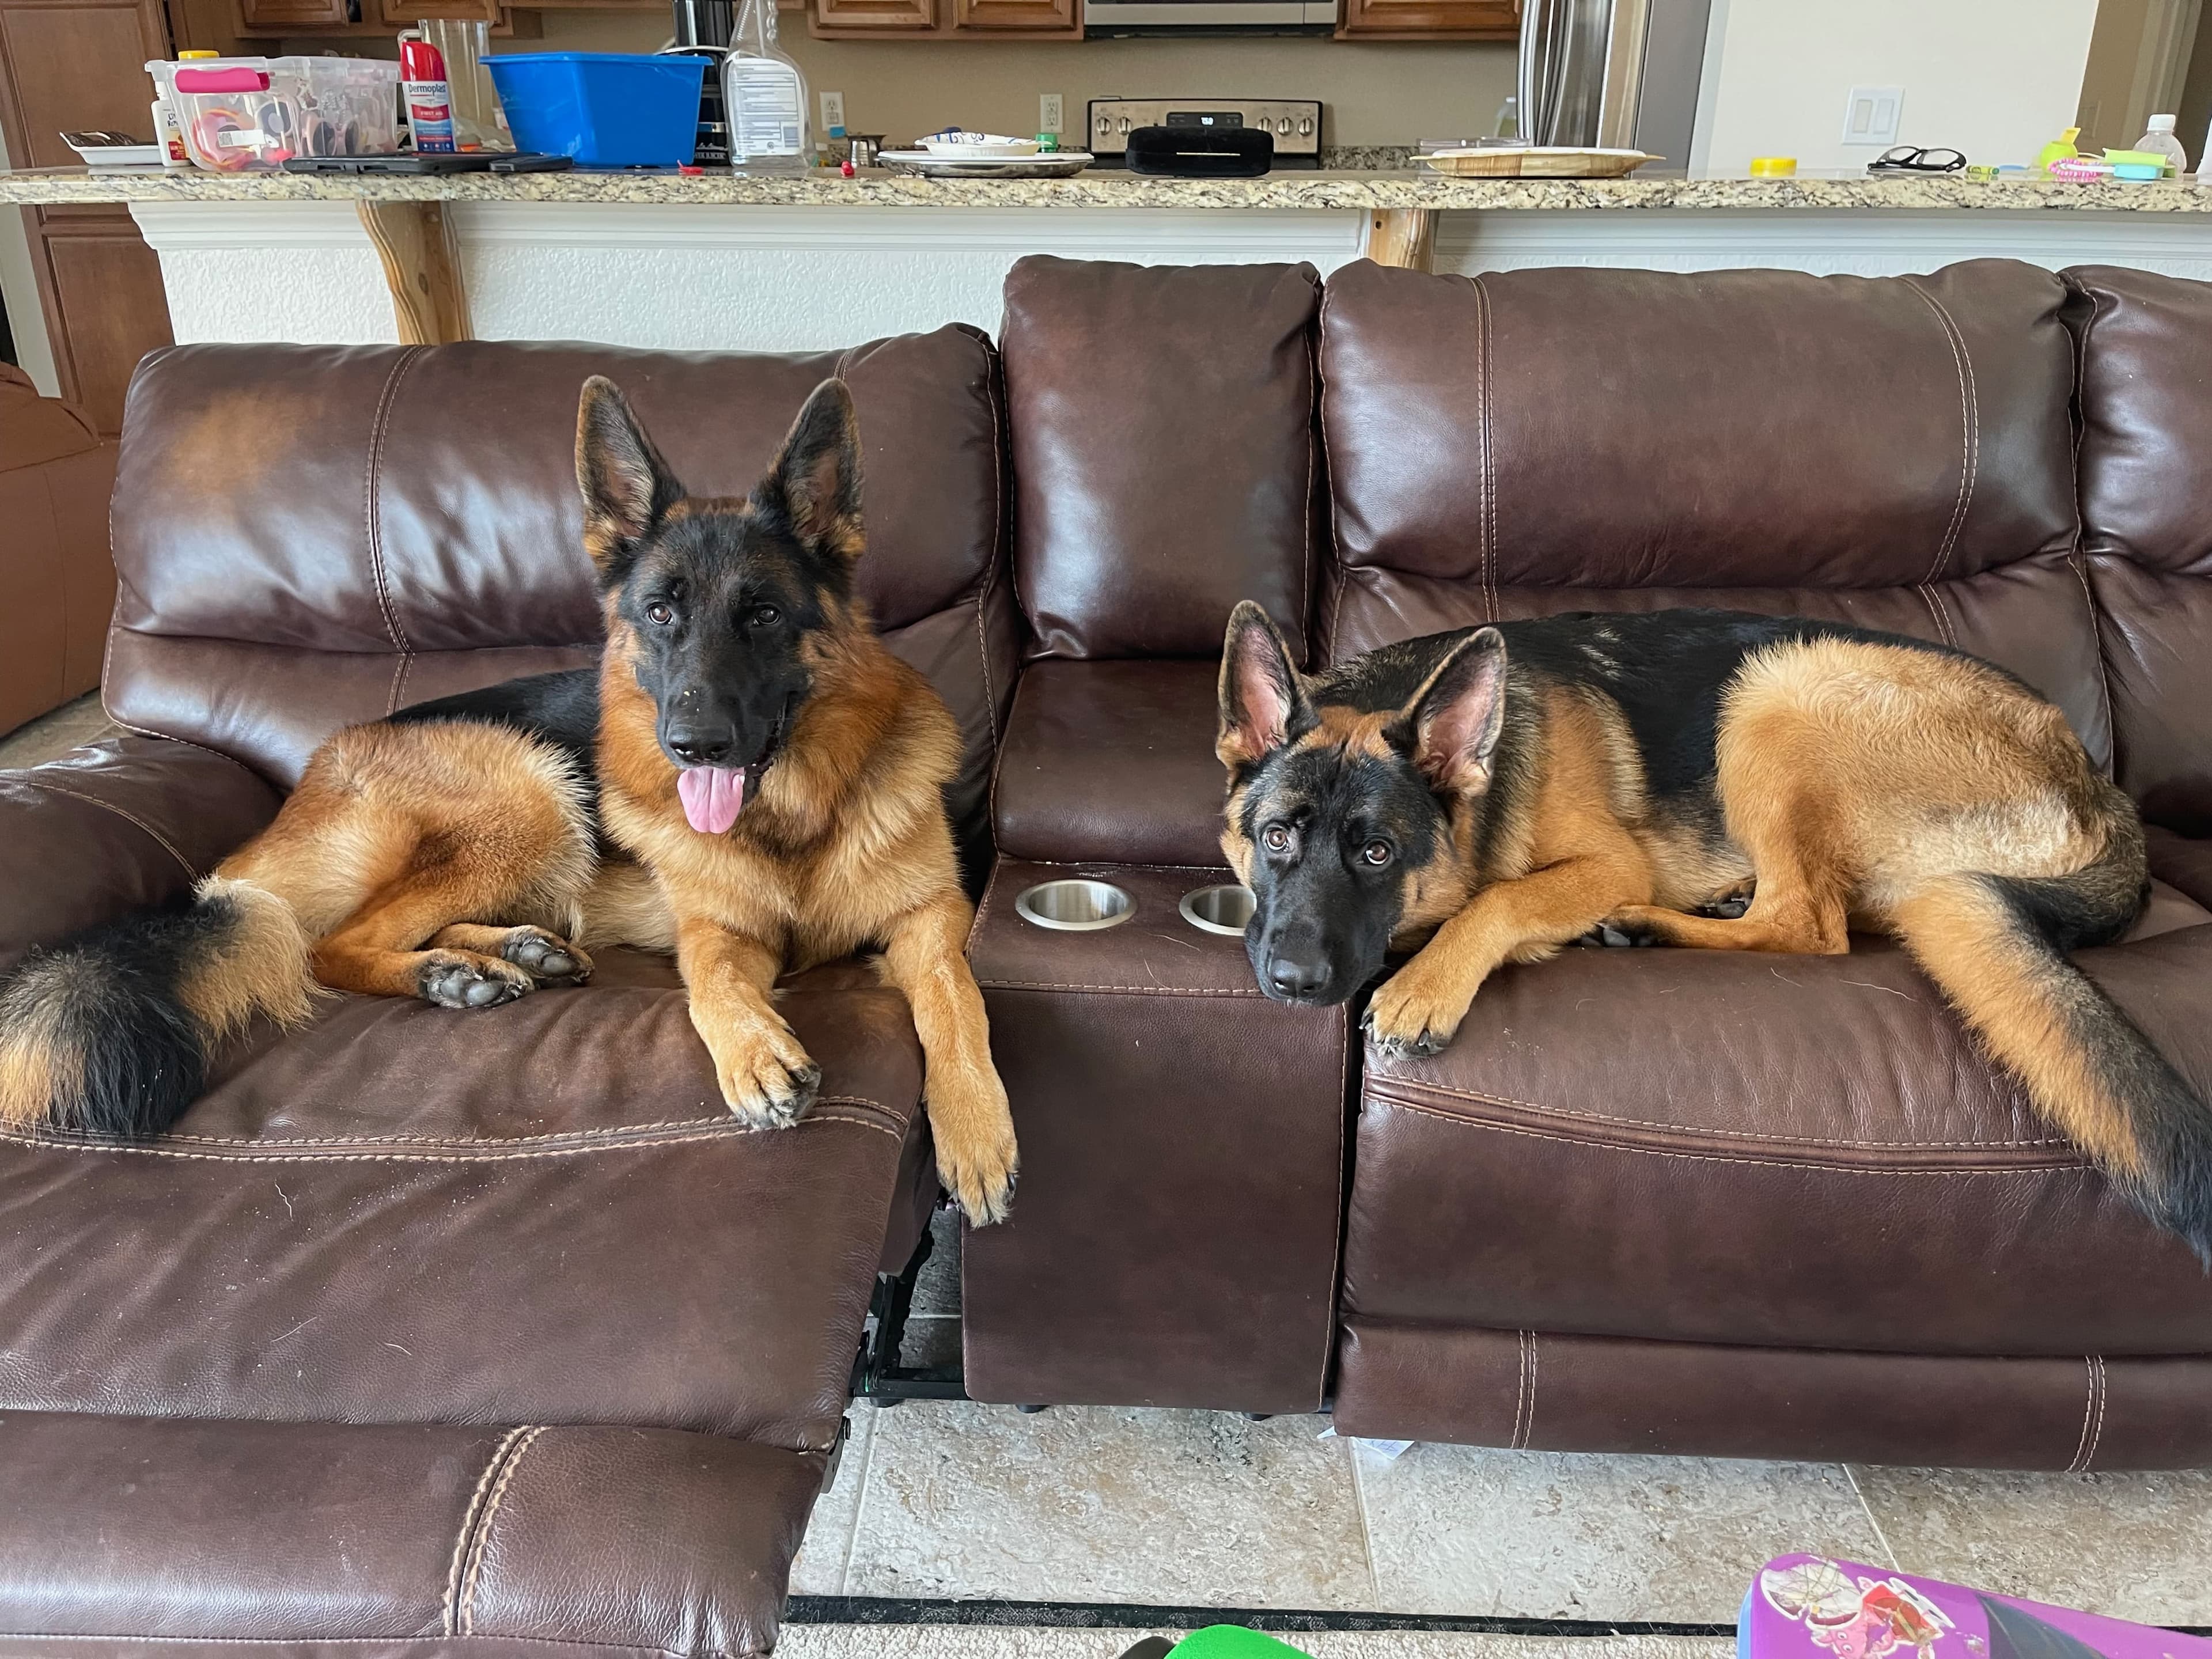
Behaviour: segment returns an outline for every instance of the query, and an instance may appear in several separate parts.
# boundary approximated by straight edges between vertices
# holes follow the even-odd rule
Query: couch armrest
[[[13,964],[27,950],[177,896],[274,817],[282,798],[259,775],[216,751],[168,739],[126,735],[106,738],[33,769],[0,772],[0,971]]]
[[[1009,716],[992,795],[996,847],[1006,857],[1030,860],[1218,867],[1224,861],[1219,845],[1226,778],[1213,752],[1217,720],[1217,665],[1210,660],[1039,661],[1023,673]]]

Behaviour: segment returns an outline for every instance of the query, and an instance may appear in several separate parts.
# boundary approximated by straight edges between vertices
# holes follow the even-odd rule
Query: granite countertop
[[[194,173],[69,168],[0,172],[0,201],[28,204],[222,201],[465,201],[874,207],[1393,210],[2078,210],[2212,214],[2212,189],[2191,181],[2074,183],[2037,177],[1979,181],[1956,177],[1637,178],[1608,180],[1453,179],[1417,171],[1278,171],[1257,179],[1170,179],[1101,169],[1060,179],[929,179],[872,168],[849,179],[825,170],[780,173],[604,172],[427,176]]]

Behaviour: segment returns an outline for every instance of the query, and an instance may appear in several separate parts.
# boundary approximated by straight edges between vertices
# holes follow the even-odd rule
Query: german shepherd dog
[[[842,382],[827,380],[808,398],[768,474],[745,500],[687,496],[613,384],[594,377],[581,390],[576,452],[586,543],[601,590],[607,640],[600,666],[513,681],[338,732],[317,750],[276,820],[201,883],[190,906],[140,915],[31,957],[0,994],[0,1126],[143,1136],[166,1129],[199,1092],[210,1051],[256,1013],[293,1024],[307,1017],[313,985],[477,1010],[591,973],[586,946],[628,944],[673,951],[729,1109],[756,1127],[787,1126],[811,1104],[821,1074],[770,1000],[778,973],[872,948],[908,1000],[926,1056],[927,1108],[944,1182],[975,1223],[1006,1215],[1018,1160],[1007,1099],[990,1058],[984,1005],[962,953],[970,917],[941,793],[961,756],[955,721],[924,678],[884,647],[852,586],[863,542],[854,411]]]
[[[1229,775],[1224,851],[1258,900],[1246,944],[1261,991],[1279,1000],[1334,1005],[1357,994],[1396,951],[1416,952],[1373,994],[1364,1023],[1386,1054],[1432,1055],[1451,1042],[1484,979],[1503,963],[1537,963],[1577,941],[1840,955],[1855,922],[1898,937],[2044,1115],[2087,1152],[2141,1208],[2212,1260],[2212,1112],[2066,951],[2118,938],[2140,915],[2148,890],[2144,834],[2132,802],[2094,768],[2059,710],[2002,670],[1955,651],[1846,625],[1689,609],[1645,615],[1568,615],[1445,633],[1384,647],[1310,679],[1298,672],[1266,612],[1248,601],[1231,618],[1220,672],[1218,753]]]

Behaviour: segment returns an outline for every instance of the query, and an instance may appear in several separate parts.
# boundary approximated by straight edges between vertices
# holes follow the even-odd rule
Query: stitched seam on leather
[[[989,816],[992,845],[995,854],[999,842],[998,797],[1000,775],[1005,763],[1007,744],[996,744],[988,780],[987,809]],[[1007,726],[1010,732],[1028,675],[1024,675],[1017,680],[1007,718]],[[994,857],[992,879],[995,879],[997,861]]]
[[[2063,1472],[2070,1474],[2081,1473],[2088,1451],[2091,1428],[2097,1398],[2097,1382],[2094,1355],[2084,1355],[2086,1382],[2083,1414],[2075,1451]]]
[[[2095,1419],[2088,1446],[2081,1463],[2081,1473],[2091,1471],[2100,1442],[2109,1395],[2105,1363],[2101,1355],[2092,1355],[2091,1359],[2094,1376]]]
[[[133,725],[122,720],[106,708],[103,691],[103,709],[119,729],[135,735],[176,743],[225,760],[259,781],[259,775],[244,763],[222,750],[204,743],[173,733]]]
[[[1953,352],[1961,402],[1962,421],[1961,477],[1959,491],[1951,520],[1924,580],[1933,581],[1942,574],[1950,559],[1966,515],[1978,470],[1978,410],[1971,362],[1962,334],[1946,307],[1913,276],[1903,279],[1935,313]]]
[[[996,351],[986,344],[985,397],[991,415],[994,471],[993,534],[983,578],[975,599],[976,630],[981,667],[986,690],[987,718],[994,750],[990,810],[994,817],[993,832],[995,842],[996,757],[1001,738],[990,665],[984,610],[994,585],[1001,555],[1011,563],[1012,550],[1004,478],[1003,444],[994,364]]]
[[[36,776],[36,769],[29,769],[17,775],[22,781],[34,787],[76,799],[104,810],[129,822],[155,841],[184,868],[188,877],[197,878],[198,872],[188,859],[164,836],[149,823],[128,810],[97,797]]]
[[[2087,555],[2078,548],[2066,558],[2082,589],[2089,614],[2093,646],[2098,666],[2098,685],[2100,706],[2112,751],[2106,769],[2106,776],[2117,778],[2119,740],[2113,709],[2109,667],[2105,650],[2101,612],[2087,572]]]
[[[720,1118],[672,1120],[478,1142],[464,1136],[371,1135],[272,1139],[210,1136],[173,1133],[164,1135],[162,1140],[219,1146],[447,1146],[479,1145],[507,1146],[552,1141],[580,1142],[657,1133],[707,1128],[727,1132],[731,1126]],[[882,1103],[866,1097],[818,1096],[815,1104],[861,1106],[888,1112]]]
[[[1308,468],[1304,494],[1300,510],[1302,524],[1301,571],[1298,611],[1303,659],[1310,664],[1313,659],[1314,641],[1310,639],[1311,565],[1313,530],[1317,504],[1316,493],[1317,459],[1316,429],[1319,420],[1317,340],[1309,332],[1304,339],[1309,369]]]
[[[1335,1167],[1340,1172],[1339,1218],[1333,1250],[1328,1307],[1324,1323],[1324,1346],[1317,1375],[1316,1409],[1326,1402],[1330,1367],[1336,1352],[1342,1296],[1342,1269],[1346,1228],[1342,1223],[1348,1195],[1346,1185],[1351,1166],[1346,1145],[1352,1079],[1350,1052],[1352,1022],[1347,1014],[1340,1014],[1340,1061],[1338,1069],[1339,1109],[1337,1115],[1338,1156]]]
[[[1944,597],[1940,586],[1930,583],[1929,591],[1936,604],[1945,635],[1954,647],[1960,646],[1960,636],[1947,600]]]
[[[1492,1093],[1462,1089],[1425,1079],[1378,1078],[1370,1081],[1381,1087],[1423,1091],[1490,1104],[1510,1107],[1598,1125],[1649,1129],[1691,1135],[1710,1135],[1784,1145],[1842,1148],[1955,1151],[1972,1151],[2071,1146],[2063,1136],[2007,1141],[1935,1141],[1866,1140],[1780,1136],[1766,1131],[1740,1131],[1620,1117],[1541,1104]]]
[[[1509,1437],[1509,1449],[1519,1449],[1522,1443],[1521,1435],[1528,1382],[1528,1355],[1526,1330],[1516,1331],[1516,1386],[1513,1423]]]
[[[1482,454],[1479,532],[1481,581],[1487,623],[1498,620],[1496,573],[1495,477],[1491,398],[1492,378],[1491,307],[1486,286],[1479,272],[1469,278],[1477,299],[1479,334],[1478,395]]]
[[[1621,1142],[1565,1135],[1495,1121],[1474,1120],[1408,1101],[1385,1097],[1383,1103],[1395,1109],[1419,1114],[1463,1127],[1544,1140],[1581,1148],[1606,1150],[1645,1156],[1740,1166],[1818,1171],[1871,1176],[1940,1176],[2033,1174],[2053,1170],[2080,1170],[2087,1167],[2079,1163],[2055,1164],[2023,1163],[1998,1165],[1953,1165],[1938,1168],[1875,1168],[1812,1160],[1762,1159],[1637,1146]]]
[[[434,1153],[395,1150],[341,1153],[281,1152],[277,1153],[191,1152],[133,1143],[96,1144],[75,1142],[51,1137],[0,1131],[0,1142],[39,1149],[123,1156],[147,1156],[198,1161],[289,1164],[332,1163],[406,1163],[470,1164],[582,1157],[608,1152],[659,1149],[717,1139],[738,1139],[747,1135],[789,1133],[788,1129],[752,1128],[733,1121],[729,1126],[715,1126],[696,1133],[629,1140],[605,1146],[462,1153]],[[808,1123],[843,1123],[873,1128],[888,1135],[892,1131],[865,1120],[828,1115],[809,1115],[792,1128]]]
[[[525,1431],[525,1427],[516,1426],[501,1437],[488,1461],[463,1515],[449,1568],[447,1589],[442,1612],[442,1633],[449,1638],[457,1634],[457,1620],[464,1566],[484,1499],[495,1475],[514,1443]]]
[[[514,1444],[490,1492],[471,1549],[471,1556],[461,1592],[459,1635],[474,1635],[475,1602],[483,1565],[500,1506],[516,1468],[543,1431],[543,1425],[529,1427]]]
[[[409,673],[412,659],[412,654],[402,653],[397,659],[392,684],[387,694],[387,714],[395,712],[401,707],[402,689]]]
[[[380,607],[394,646],[404,657],[412,651],[398,620],[387,583],[382,553],[380,515],[377,490],[385,437],[392,405],[404,373],[425,348],[413,345],[402,351],[387,377],[374,413],[364,481],[364,520],[369,563]]]
[[[1135,995],[1255,998],[1264,1000],[1263,994],[1255,989],[1183,988],[1178,987],[1070,983],[979,979],[978,984],[986,988],[1091,992]]]
[[[1334,533],[1334,511],[1337,480],[1333,453],[1329,444],[1326,409],[1328,380],[1322,349],[1327,337],[1327,316],[1334,292],[1325,283],[1316,322],[1315,354],[1316,419],[1322,453],[1328,477],[1331,520],[1330,552],[1335,579],[1326,641],[1316,660],[1321,666],[1329,666],[1335,659],[1340,636],[1340,614],[1346,590],[1349,584],[1349,571],[1343,560],[1340,543]]]
[[[991,902],[1004,860],[994,859],[985,888],[963,945],[963,955],[971,957]]]
[[[1960,643],[1952,626],[1948,611],[1933,583],[1923,581],[1916,586],[1935,623],[1940,637],[1947,644],[1956,648]]]
[[[1539,1376],[1540,1353],[1538,1332],[1528,1331],[1528,1381],[1527,1415],[1523,1428],[1522,1444],[1524,1449],[1532,1443]]]

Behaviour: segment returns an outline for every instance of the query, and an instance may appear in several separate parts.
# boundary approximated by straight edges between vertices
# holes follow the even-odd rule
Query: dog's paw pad
[[[541,981],[580,983],[588,979],[592,971],[591,960],[581,950],[558,936],[536,927],[517,927],[509,934],[501,953],[505,959]]]
[[[418,976],[417,989],[422,999],[440,1006],[459,1010],[483,1009],[513,1000],[533,988],[530,978],[489,958],[451,957],[439,957],[426,963]]]

